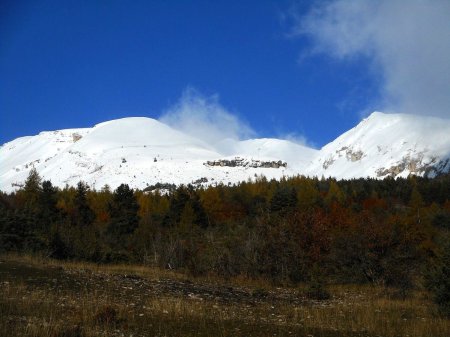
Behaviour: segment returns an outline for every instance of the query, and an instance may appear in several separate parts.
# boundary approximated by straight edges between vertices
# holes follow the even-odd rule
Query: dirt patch
[[[356,291],[343,292],[328,301],[314,301],[306,298],[295,288],[256,288],[185,279],[167,276],[155,277],[145,271],[139,274],[117,272],[115,268],[62,264],[33,262],[10,259],[0,260],[0,335],[61,336],[176,336],[319,336],[323,337],[393,335],[384,333],[368,333],[387,323],[378,307],[369,307],[366,295]],[[403,324],[415,320],[420,324],[426,324],[417,313],[417,307],[412,307],[409,316],[398,316],[399,308],[405,311],[404,304],[397,302],[383,302],[386,318],[393,322],[392,329],[397,330]],[[445,336],[446,322],[432,325],[437,333],[413,334],[409,336]],[[362,322],[355,326],[355,316]],[[375,324],[370,323],[374,319],[380,320]]]
[[[227,304],[246,304],[255,305],[263,303],[288,303],[299,305],[305,302],[305,298],[298,295],[295,290],[285,290],[274,291],[222,285],[197,283],[189,281],[167,279],[151,280],[134,274],[121,275],[109,274],[101,272],[93,272],[89,270],[81,270],[65,269],[61,267],[47,266],[38,266],[15,261],[0,261],[0,279],[4,282],[22,283],[29,287],[40,288],[46,288],[56,290],[89,291],[106,292],[113,295],[116,299],[122,299],[128,301],[140,302],[150,297],[174,297],[200,301],[204,300]]]

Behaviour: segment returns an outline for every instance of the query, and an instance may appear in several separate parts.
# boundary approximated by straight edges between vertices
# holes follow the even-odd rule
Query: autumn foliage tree
[[[435,266],[434,282],[430,288],[440,306],[446,301],[446,258],[444,253],[450,227],[450,174],[433,179],[416,177],[383,180],[369,179],[340,180],[297,177],[269,180],[263,177],[229,186],[221,185],[204,187],[180,186],[170,190],[136,191],[123,183],[113,191],[107,186],[97,192],[81,182],[75,187],[56,188],[48,181],[42,181],[36,170],[31,170],[24,187],[11,194],[0,193],[0,250],[36,253],[54,257],[104,262],[137,262],[165,268],[178,269],[196,275],[212,273],[226,278],[236,276],[266,279],[274,283],[290,284],[307,283],[312,295],[318,297],[329,283],[371,283],[394,289],[402,296],[421,284],[423,271]]]

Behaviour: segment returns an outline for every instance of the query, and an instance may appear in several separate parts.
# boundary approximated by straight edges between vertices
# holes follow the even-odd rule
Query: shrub
[[[95,322],[99,324],[108,325],[112,325],[114,326],[119,323],[119,321],[116,309],[110,306],[104,306],[104,307],[98,310],[94,318]]]
[[[307,286],[305,294],[307,298],[314,300],[326,300],[330,298],[330,294],[326,288],[324,281],[324,277],[320,269],[316,263],[312,268],[311,273],[310,280]]]
[[[450,240],[447,240],[446,245],[445,243],[443,249],[443,253],[438,259],[436,265],[431,268],[428,272],[427,277],[427,287],[433,295],[433,300],[438,306],[440,313],[446,316],[450,317]]]

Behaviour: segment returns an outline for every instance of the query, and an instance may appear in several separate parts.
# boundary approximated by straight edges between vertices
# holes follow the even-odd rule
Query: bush
[[[104,307],[98,310],[94,318],[94,321],[99,324],[111,326],[111,325],[114,326],[120,322],[116,309],[110,306],[104,306]]]
[[[307,298],[320,301],[329,299],[331,297],[328,291],[325,286],[324,279],[324,275],[316,263],[312,268],[311,273],[310,280],[307,286],[306,292],[305,294]]]
[[[80,326],[76,325],[78,326],[68,327],[61,327],[50,333],[50,337],[84,337],[85,335],[82,330]]]
[[[443,248],[443,253],[438,259],[436,265],[429,270],[427,276],[427,287],[433,295],[433,300],[438,306],[440,313],[445,316],[450,317],[450,240],[447,241]]]
[[[313,300],[317,300],[320,301],[329,299],[331,297],[330,294],[322,282],[311,282],[308,286],[306,290],[306,297]]]

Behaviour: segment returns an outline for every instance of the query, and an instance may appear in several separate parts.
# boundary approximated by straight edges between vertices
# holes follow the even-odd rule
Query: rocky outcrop
[[[200,178],[192,182],[193,185],[199,185],[208,183],[209,180],[207,179],[209,178],[203,177]]]
[[[74,143],[81,139],[83,137],[78,133],[73,133],[72,135],[72,139]]]
[[[406,170],[409,174],[420,175],[424,175],[429,177],[433,177],[443,173],[446,173],[450,171],[450,159],[442,160],[438,162],[436,157],[432,157],[430,161],[426,162],[423,161],[423,157],[420,153],[419,156],[412,158],[409,155],[405,157],[395,165],[393,165],[387,168],[381,168],[376,171],[377,177],[384,177],[388,176],[395,177],[400,174]]]
[[[354,162],[357,161],[361,160],[364,154],[361,150],[357,151],[353,151],[350,149],[346,151],[346,156],[347,160]]]
[[[329,158],[325,160],[322,166],[325,170],[335,162],[334,158],[332,157],[334,156],[330,156]]]
[[[143,189],[144,192],[152,192],[156,190],[158,190],[164,192],[171,192],[175,191],[177,187],[175,184],[169,183],[157,183],[153,185],[151,185]]]
[[[213,161],[207,161],[204,165],[213,167],[217,166],[222,167],[239,167],[260,168],[287,168],[287,163],[280,160],[278,161],[264,161],[251,159],[251,160],[246,159],[238,157],[233,158],[235,159],[221,159]]]
[[[347,160],[348,161],[354,162],[359,161],[365,156],[364,152],[360,150],[353,150],[353,148],[348,146],[345,146],[335,151],[335,152],[337,156],[336,159],[334,154],[330,155],[323,163],[322,166],[325,170],[329,168],[336,160],[337,159],[344,156]]]
[[[353,147],[349,146],[345,146],[338,150],[336,150],[336,154],[340,157],[344,156],[343,155],[343,153],[345,153],[346,159],[353,162],[358,161],[362,159],[364,155],[364,152],[360,150],[354,150]]]

